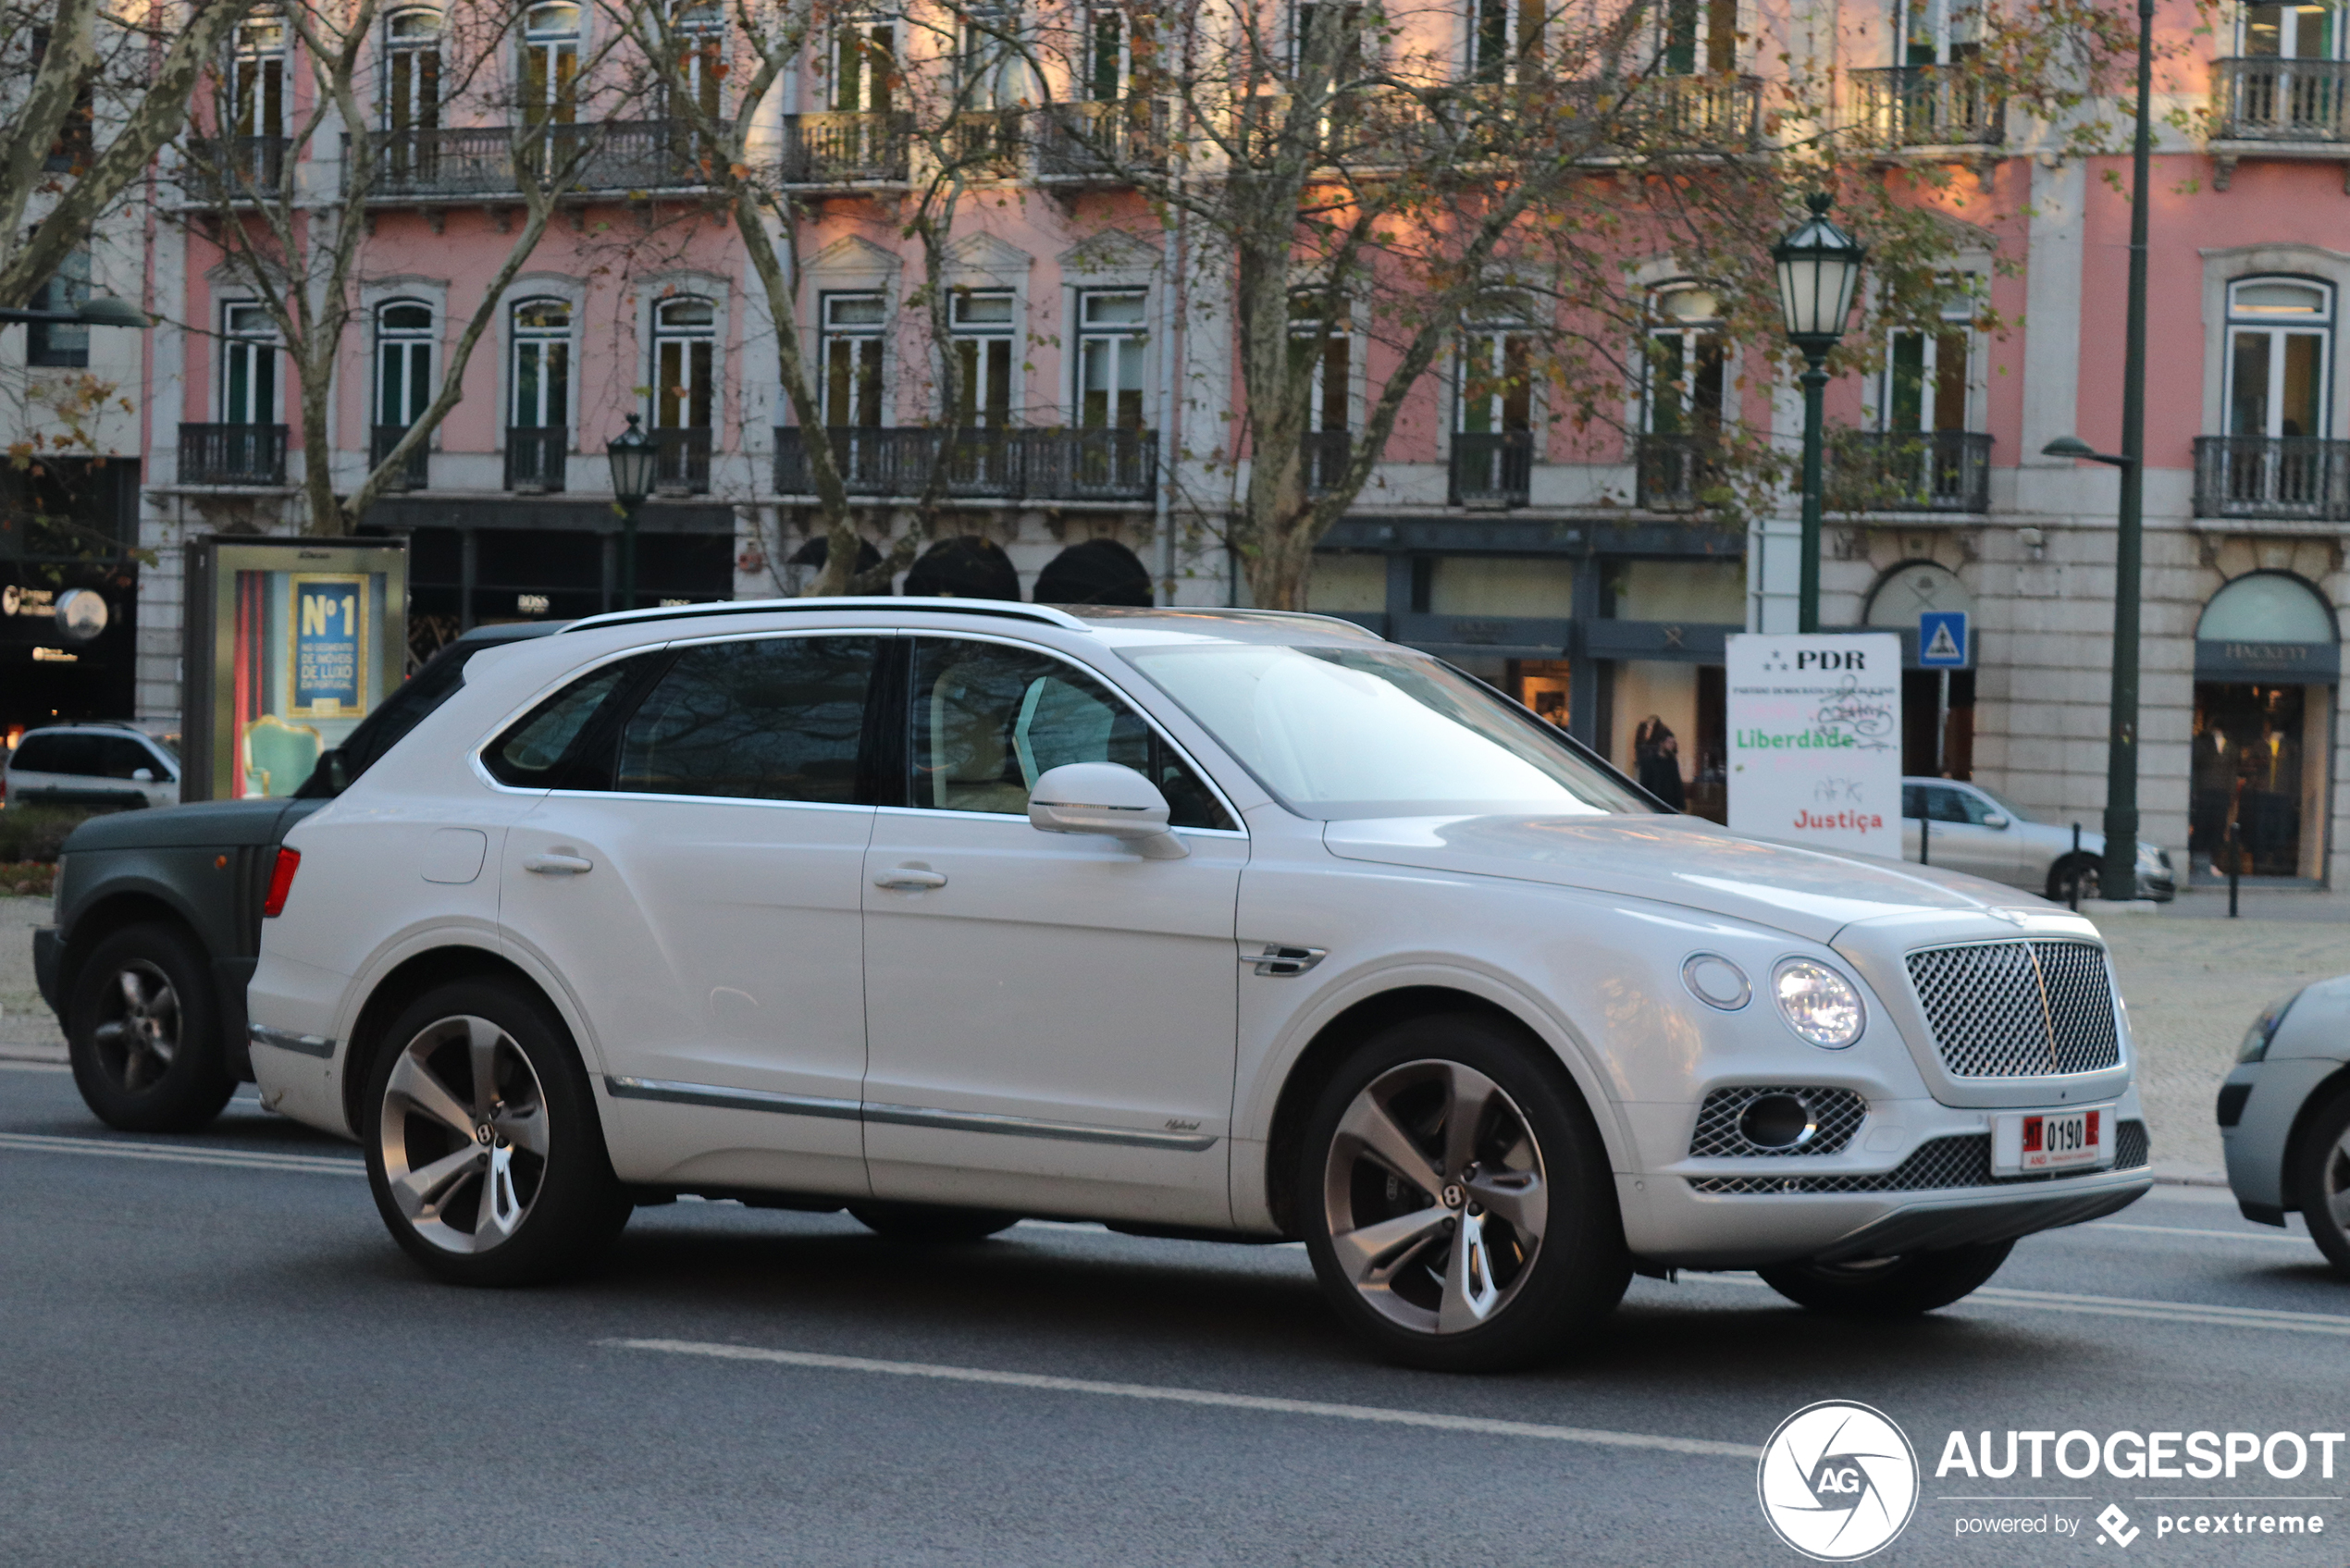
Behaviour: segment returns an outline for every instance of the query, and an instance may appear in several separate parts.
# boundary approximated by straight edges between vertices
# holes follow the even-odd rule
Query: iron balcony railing
[[[2004,143],[2004,101],[1988,91],[1979,78],[1958,67],[1914,66],[1853,70],[1854,109],[1858,123],[1879,142],[1893,146],[1998,146]]]
[[[286,189],[288,139],[282,136],[238,136],[222,138],[189,138],[185,142],[180,181],[184,197],[194,202],[248,201],[282,194]]]
[[[240,424],[183,424],[179,426],[178,468],[179,483],[194,485],[278,487],[285,483],[288,429],[284,425]]]
[[[1725,75],[1658,76],[1645,82],[1627,110],[1637,126],[1632,137],[1649,151],[1661,152],[1752,147],[1759,140],[1762,84],[1757,76]]]
[[[656,493],[672,497],[706,493],[710,488],[711,430],[707,426],[655,428],[649,433],[656,448],[654,481]]]
[[[913,116],[909,113],[862,113],[833,112],[785,116],[780,177],[791,185],[826,187],[869,183],[901,183],[908,179]]]
[[[568,448],[568,430],[566,426],[537,427],[509,426],[506,431],[504,487],[516,493],[553,493],[565,489],[565,471]]]
[[[1711,438],[1689,434],[1651,434],[1639,436],[1636,450],[1636,483],[1638,505],[1651,511],[1693,511],[1703,505],[1702,494],[1713,482],[1716,473],[1715,444]]]
[[[376,167],[370,195],[388,198],[456,197],[517,192],[526,179],[535,185],[550,181],[579,191],[603,191],[684,188],[704,183],[698,140],[685,122],[664,119],[553,125],[539,131],[522,126],[430,128],[382,133],[376,142]]]
[[[410,451],[399,469],[388,477],[386,488],[402,490],[427,488],[428,481],[428,438]],[[370,469],[380,466],[405,436],[409,426],[378,425],[371,427]]]
[[[1888,432],[1838,430],[1830,432],[1826,454],[1825,507],[1840,512],[1912,512],[1981,513],[1989,509],[1990,434],[1960,431]]]
[[[1522,507],[1528,503],[1533,438],[1530,431],[1515,430],[1494,433],[1456,433],[1453,438],[1450,470],[1451,504],[1468,507]]]
[[[1154,431],[1122,428],[1068,429],[905,428],[832,427],[825,433],[849,495],[910,497],[931,493],[934,483],[949,497],[1041,500],[1147,500],[1156,480],[1156,438]],[[805,431],[799,426],[783,426],[775,428],[774,488],[781,495],[814,494],[805,458]]]
[[[2350,62],[2268,57],[2222,59],[2215,62],[2213,80],[2215,140],[2320,143],[2350,142]]]
[[[1120,169],[1165,170],[1169,164],[1169,106],[1163,100],[1131,99],[1120,101],[1063,104],[1046,109],[1038,116],[1037,174],[1042,179],[1067,180],[1110,178]]]
[[[2300,437],[2204,437],[2195,438],[2195,512],[2198,516],[2300,519],[2331,522],[2350,521],[2350,441]]]

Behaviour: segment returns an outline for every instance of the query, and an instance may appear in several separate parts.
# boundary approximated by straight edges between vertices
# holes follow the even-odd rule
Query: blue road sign
[[[1919,665],[1926,669],[1959,669],[1970,664],[1969,614],[1962,611],[1923,611],[1919,618]]]

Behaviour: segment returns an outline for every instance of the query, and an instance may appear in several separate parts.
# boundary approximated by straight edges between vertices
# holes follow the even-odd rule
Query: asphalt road
[[[1935,1477],[1950,1429],[2350,1431],[2350,1284],[2326,1274],[2307,1240],[2245,1225],[2221,1192],[2169,1187],[2113,1220],[2027,1241],[1988,1290],[1929,1320],[1863,1327],[1806,1315],[1747,1277],[1639,1282],[1607,1334],[1577,1361],[1540,1375],[1453,1379],[1369,1363],[1323,1312],[1301,1251],[1131,1240],[1087,1228],[1027,1224],[983,1246],[929,1253],[880,1241],[851,1221],[690,1202],[639,1213],[600,1274],[562,1290],[470,1293],[426,1282],[382,1233],[352,1150],[240,1103],[205,1136],[124,1139],[99,1129],[54,1067],[0,1063],[0,1557],[8,1564],[1468,1564],[1801,1562],[1769,1534],[1757,1504],[1754,1451],[1797,1408],[1825,1398],[1863,1400],[1899,1422],[1926,1468],[1912,1522],[1875,1562],[1985,1564],[2114,1557],[2093,1519],[2109,1502],[2132,1514],[2130,1560],[2336,1564],[2350,1555],[2350,1446],[2338,1451],[2334,1476],[2200,1482]],[[2323,1537],[2158,1537],[2156,1516],[2175,1512],[2320,1515]],[[2079,1534],[1960,1537],[1960,1519],[2073,1519]]]

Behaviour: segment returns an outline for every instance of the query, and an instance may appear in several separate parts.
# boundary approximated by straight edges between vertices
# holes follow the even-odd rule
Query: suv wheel
[[[2350,1278],[2350,1094],[2343,1094],[2319,1109],[2307,1126],[2295,1158],[2294,1185],[2311,1237],[2338,1273]]]
[[[171,1132],[199,1130],[216,1117],[236,1087],[224,1064],[217,1012],[204,953],[191,935],[168,924],[154,923],[128,927],[105,938],[80,967],[68,1006],[68,1048],[75,1081],[86,1104],[104,1123],[127,1132]]]
[[[1843,1315],[1882,1317],[1911,1316],[1949,1305],[1985,1284],[2004,1263],[2015,1243],[2006,1241],[1845,1263],[1802,1262],[1757,1269],[1758,1276],[1783,1296],[1811,1310]]]
[[[1426,1018],[1395,1026],[1363,1044],[1325,1087],[1308,1118],[1292,1201],[1318,1278],[1342,1318],[1391,1361],[1434,1370],[1483,1371],[1527,1365],[1561,1354],[1616,1305],[1630,1272],[1609,1170],[1595,1126],[1563,1070],[1515,1026],[1469,1014]]]
[[[450,1283],[498,1286],[540,1283],[575,1272],[591,1262],[625,1224],[632,1205],[611,1169],[588,1079],[561,1027],[538,997],[504,982],[471,981],[444,984],[417,1000],[395,1020],[373,1063],[364,1103],[362,1138],[377,1206],[399,1244],[428,1270]]]

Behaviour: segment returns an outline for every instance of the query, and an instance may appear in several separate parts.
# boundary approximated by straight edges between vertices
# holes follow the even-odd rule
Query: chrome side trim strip
[[[1218,1136],[1187,1131],[1154,1131],[1064,1123],[1008,1116],[797,1095],[761,1091],[606,1075],[606,1090],[614,1097],[869,1122],[1203,1153],[1220,1142]]]
[[[337,1043],[332,1039],[276,1029],[251,1023],[248,1030],[250,1043],[298,1053],[320,1058],[331,1058],[335,1053]]]
[[[836,1119],[860,1119],[860,1106],[857,1101],[788,1094],[780,1093],[605,1075],[606,1089],[613,1097],[748,1110]]]
[[[868,1103],[863,1107],[863,1119],[874,1123],[927,1127],[977,1132],[1203,1153],[1216,1145],[1218,1137],[1191,1132],[1152,1131],[1064,1123],[995,1114],[959,1112],[917,1106]]]

